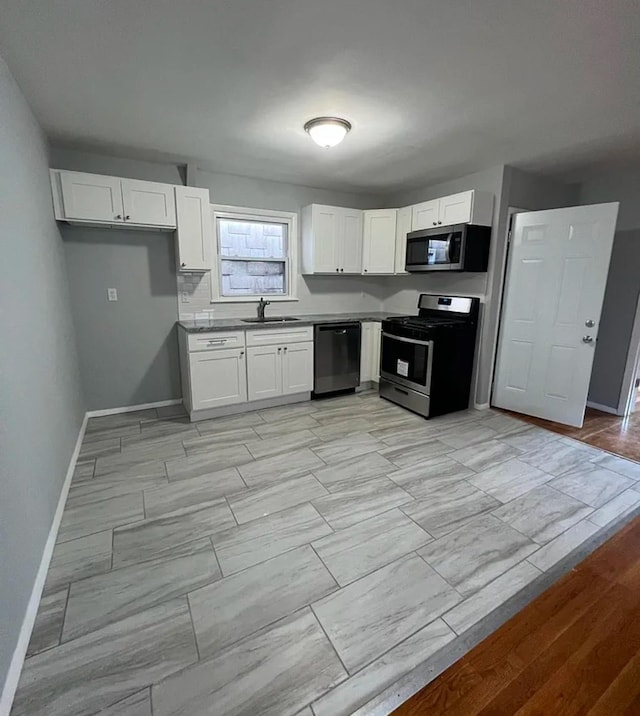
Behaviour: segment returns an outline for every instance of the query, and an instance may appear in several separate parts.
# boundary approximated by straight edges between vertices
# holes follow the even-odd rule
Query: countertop
[[[387,318],[404,314],[384,312],[356,312],[351,313],[291,315],[299,320],[283,322],[266,322],[262,323],[246,322],[239,318],[224,318],[205,321],[207,320],[178,321],[178,326],[190,333],[253,329],[281,328],[285,326],[306,326],[325,323],[352,321],[381,321]]]

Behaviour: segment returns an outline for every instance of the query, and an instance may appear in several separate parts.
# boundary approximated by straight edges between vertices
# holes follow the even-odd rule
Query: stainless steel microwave
[[[415,231],[407,234],[406,271],[411,272],[442,271],[454,271],[483,272],[487,270],[488,262],[491,227],[468,224],[453,225]]]

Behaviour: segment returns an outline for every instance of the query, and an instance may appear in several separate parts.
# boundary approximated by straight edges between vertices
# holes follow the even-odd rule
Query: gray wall
[[[617,409],[621,396],[622,385],[640,290],[640,167],[621,170],[602,171],[584,178],[580,192],[580,204],[588,204],[615,201],[620,201],[617,225],[602,312],[588,397],[589,401]]]
[[[0,685],[4,683],[73,450],[76,442],[84,413],[62,242],[52,212],[46,146],[40,130],[17,86],[0,57],[0,232],[3,255],[0,265],[0,589]]]
[[[474,373],[473,394],[477,403],[481,404],[489,402],[489,390],[495,345],[495,326],[497,318],[493,290],[496,274],[500,269],[504,230],[504,219],[503,188],[505,167],[501,165],[445,182],[390,196],[386,204],[400,207],[454,193],[474,189],[488,191],[494,195],[494,209],[489,268],[487,273],[477,274],[428,274],[423,276],[397,277],[389,279],[387,296],[384,301],[384,311],[416,312],[418,294],[424,292],[479,296],[483,302]]]
[[[88,410],[106,409],[180,398],[179,364],[175,322],[178,317],[174,241],[174,233],[61,226],[68,272],[74,322],[76,328],[81,375]],[[51,167],[115,175],[139,179],[182,184],[181,174],[175,165],[144,162],[75,151],[53,146],[51,153]],[[107,302],[107,290],[110,286],[118,290],[118,302]]]

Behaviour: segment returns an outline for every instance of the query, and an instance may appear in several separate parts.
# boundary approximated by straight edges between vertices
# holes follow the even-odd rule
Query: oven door
[[[430,394],[431,379],[433,356],[433,341],[427,341],[397,336],[383,332],[382,337],[381,364],[381,376],[395,383],[412,389],[426,395]]]
[[[422,232],[413,232],[407,235],[406,270],[412,272],[452,270],[462,270],[463,231],[455,226],[445,232],[436,232],[429,230]]]

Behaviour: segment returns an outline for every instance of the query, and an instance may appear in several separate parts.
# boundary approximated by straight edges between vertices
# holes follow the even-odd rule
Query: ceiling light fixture
[[[350,123],[344,119],[333,117],[320,117],[309,120],[304,126],[304,129],[318,145],[325,148],[329,148],[335,146],[341,142],[352,128]]]

